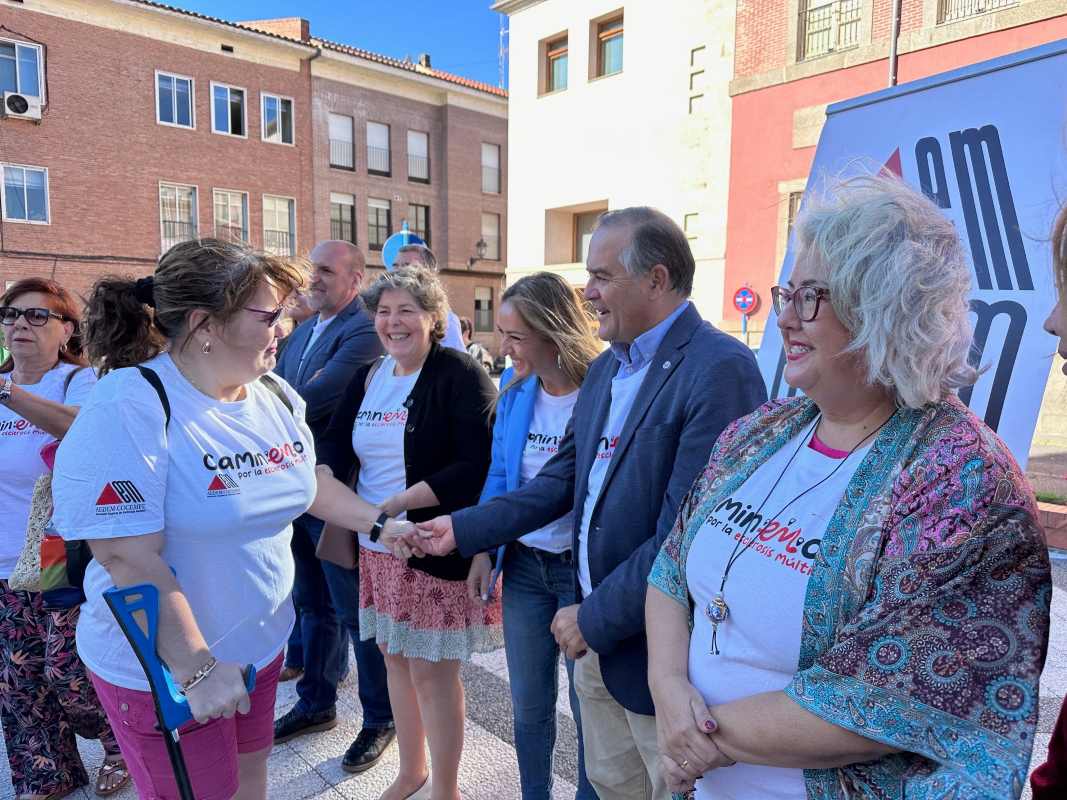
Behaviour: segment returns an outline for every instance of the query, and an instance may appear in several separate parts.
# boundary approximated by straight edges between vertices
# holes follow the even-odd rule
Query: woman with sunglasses
[[[1038,682],[1047,645],[1051,588],[1049,563],[1031,489],[1004,443],[958,400],[955,390],[976,380],[968,359],[972,333],[967,310],[971,276],[955,228],[932,202],[893,177],[861,177],[837,185],[826,198],[806,203],[797,224],[797,256],[787,284],[772,291],[785,350],[784,379],[805,396],[773,401],[724,430],[651,571],[646,609],[650,670],[661,756],[674,791],[696,787],[696,799],[734,797],[792,800],[856,797],[1018,797],[1026,778],[1038,713]]]
[[[136,280],[106,277],[95,285],[87,310],[88,353],[105,373],[58,451],[53,487],[56,526],[64,537],[89,540],[94,557],[84,577],[86,600],[77,629],[77,645],[128,761],[133,780],[141,797],[174,797],[177,791],[145,676],[101,595],[110,587],[151,583],[161,592],[157,650],[187,697],[194,720],[181,728],[181,745],[197,800],[264,800],[267,790],[267,758],[272,746],[275,697],[285,643],[293,624],[291,522],[309,509],[319,518],[351,528],[371,529],[381,513],[329,475],[316,472],[314,447],[299,394],[272,374],[286,301],[305,281],[302,269],[291,261],[253,251],[243,244],[207,239],[177,244],[162,257],[153,277]],[[250,662],[259,671],[252,693],[246,692],[242,668]],[[390,542],[396,523],[385,523],[381,541]]]
[[[97,379],[83,357],[78,329],[80,307],[71,293],[53,281],[34,277],[17,282],[0,297],[0,322],[10,353],[0,368],[0,550],[0,709],[12,782],[20,800],[61,797],[88,783],[88,776],[78,752],[75,735],[102,740],[106,758],[97,777],[96,791],[102,796],[116,792],[130,781],[115,738],[75,649],[75,633],[80,597],[45,596],[41,593],[13,590],[8,583],[24,544],[35,483],[49,469],[41,452],[64,436]]]

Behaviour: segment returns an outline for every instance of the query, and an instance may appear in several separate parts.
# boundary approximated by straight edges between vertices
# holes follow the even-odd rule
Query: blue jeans
[[[296,566],[293,596],[300,622],[304,672],[297,683],[298,707],[305,713],[318,713],[335,707],[338,683],[347,670],[348,637],[352,641],[355,653],[359,696],[363,714],[363,726],[367,728],[384,728],[394,724],[389,698],[384,658],[374,641],[360,641],[358,617],[359,606],[358,573],[318,559],[315,551],[324,523],[305,514],[294,521],[292,549]]]
[[[513,706],[515,744],[523,800],[549,800],[553,783],[552,758],[556,736],[556,707],[560,650],[549,627],[558,609],[575,604],[574,566],[569,553],[556,555],[516,543],[507,547],[503,571],[503,627]],[[573,661],[565,660],[570,682],[570,703],[578,734],[578,775],[577,800],[596,800],[597,795],[586,778],[579,705],[573,682]]]

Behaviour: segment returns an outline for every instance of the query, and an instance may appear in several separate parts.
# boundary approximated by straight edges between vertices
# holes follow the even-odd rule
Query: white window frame
[[[249,93],[247,89],[240,86],[218,82],[211,81],[209,98],[211,113],[211,130],[213,134],[245,139],[248,139],[248,117]],[[216,87],[231,90],[238,90],[244,92],[243,115],[243,120],[244,134],[235,134],[231,132],[224,132],[216,129],[216,119],[214,95]],[[229,118],[227,114],[227,122],[229,122]]]
[[[193,77],[163,70],[155,70],[154,84],[155,88],[155,108],[157,124],[169,127],[190,130],[196,130],[195,80]],[[177,122],[165,122],[160,119],[159,108],[159,77],[164,76],[177,79],[188,80],[190,84],[190,125],[183,125]],[[177,119],[177,113],[174,118]]]
[[[158,205],[159,227],[159,240],[162,254],[162,247],[165,237],[164,231],[163,206],[161,194],[163,186],[192,189],[193,193],[192,221],[195,228],[196,237],[200,235],[199,224],[199,208],[200,196],[198,184],[186,184],[181,182],[164,180],[158,180],[156,200]]]
[[[501,241],[503,222],[501,212],[482,211],[480,237],[484,240],[487,235],[492,236],[494,234],[487,234],[485,228],[485,222],[487,217],[495,217],[496,223],[496,231],[495,235],[496,243],[496,252],[495,256],[491,256],[487,253],[484,260],[491,261],[502,261],[502,241]]]
[[[291,97],[268,92],[260,92],[261,100],[260,108],[261,116],[261,140],[265,142],[293,147],[295,147],[296,113],[296,109],[295,100]],[[268,138],[266,131],[266,118],[265,107],[267,98],[272,98],[279,101],[279,138]],[[282,136],[281,123],[281,101],[289,101],[291,105],[292,142],[285,142]]]
[[[261,212],[263,239],[263,250],[266,250],[266,235],[265,199],[269,197],[274,199],[287,200],[290,202],[290,227],[291,255],[295,255],[296,251],[297,235],[297,202],[296,198],[292,196],[278,195],[270,193],[263,193],[261,196]]]
[[[364,127],[366,139],[366,156],[368,164],[367,166],[368,172],[380,177],[391,177],[393,173],[392,164],[392,150],[391,145],[392,129],[392,125],[389,123],[380,122],[376,120],[367,120]],[[387,165],[387,170],[384,171],[372,169],[371,164],[370,147],[382,150],[386,153]],[[379,126],[385,129],[385,147],[381,148],[371,144],[371,126]]]
[[[217,187],[212,189],[212,216],[213,228],[216,233],[219,226],[219,221],[216,215],[216,205],[219,193],[241,195],[243,202],[244,226],[243,224],[244,241],[247,243],[251,241],[250,216],[250,198],[248,192],[240,190]]]
[[[39,225],[50,225],[51,221],[50,204],[50,191],[49,172],[47,167],[32,165],[4,162],[0,164],[0,217],[3,221],[18,224]],[[45,207],[46,217],[45,221],[13,218],[8,216],[6,202],[6,177],[5,172],[7,168],[15,168],[26,170],[43,171],[45,180]],[[25,181],[23,192],[25,193]]]
[[[16,83],[19,93],[32,97],[38,97],[42,105],[47,105],[45,75],[44,50],[42,46],[36,43],[2,37],[0,37],[0,42],[9,43],[16,46],[16,57],[15,61],[16,71]],[[17,46],[33,48],[37,51],[38,79],[39,95],[31,95],[22,91],[19,76],[19,64],[17,52]]]

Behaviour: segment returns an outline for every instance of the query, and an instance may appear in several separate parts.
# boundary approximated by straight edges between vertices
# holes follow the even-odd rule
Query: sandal
[[[96,782],[95,795],[103,797],[109,796],[118,792],[130,783],[131,778],[122,755],[112,756],[108,755],[100,767]]]

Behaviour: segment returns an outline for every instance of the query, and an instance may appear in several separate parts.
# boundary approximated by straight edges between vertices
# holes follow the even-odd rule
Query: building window
[[[501,257],[500,250],[500,215],[493,213],[482,213],[481,230],[481,238],[486,242],[486,248],[485,259],[499,261]]]
[[[623,44],[624,38],[623,17],[620,13],[609,19],[594,22],[596,35],[595,56],[596,60],[594,73],[595,77],[601,77],[616,74],[623,70]]]
[[[938,9],[938,24],[951,22],[1018,5],[1019,0],[939,0]]]
[[[798,26],[798,61],[857,46],[859,42],[863,0],[800,0]]]
[[[389,237],[391,229],[391,205],[389,201],[372,198],[368,198],[368,245],[370,250],[381,250],[385,241]]]
[[[699,213],[686,213],[683,218],[683,231],[688,239],[693,239],[697,238],[697,232],[699,225]]]
[[[431,243],[430,214],[430,207],[427,205],[411,204],[410,207],[413,218],[412,231],[425,241],[428,247]]]
[[[261,136],[264,141],[293,145],[294,140],[293,99],[264,93],[262,97],[262,127]]]
[[[800,209],[801,202],[803,195],[802,191],[789,192],[788,199],[787,226],[787,237],[791,232]]]
[[[290,198],[264,195],[263,201],[264,234],[263,247],[264,251],[281,256],[294,256],[296,251],[295,232],[295,201]]]
[[[568,83],[568,37],[564,35],[545,44],[544,77],[544,93],[556,92],[566,90]]]
[[[198,238],[197,188],[193,186],[170,184],[160,184],[161,249],[164,253],[178,243]]]
[[[387,176],[391,175],[391,164],[389,138],[390,140],[390,125],[374,122],[367,122],[367,131],[368,173],[373,174]]]
[[[474,331],[479,332],[490,332],[494,331],[493,308],[493,291],[491,287],[476,287],[474,302]]]
[[[330,192],[331,212],[331,239],[357,243],[356,231],[355,200],[354,196],[350,194]]]
[[[407,134],[408,152],[408,180],[426,183],[430,183],[430,173],[428,139],[428,133],[409,130]]]
[[[44,100],[43,91],[44,82],[43,75],[43,51],[39,45],[0,39],[0,92],[15,92]]]
[[[495,144],[481,143],[482,193],[501,194],[500,146]]]
[[[583,263],[587,261],[589,245],[591,240],[593,231],[599,218],[603,212],[598,211],[574,214],[574,255],[573,262],[578,263]]]
[[[190,128],[195,128],[195,108],[193,79],[189,77],[157,72],[157,120],[159,124]]]
[[[353,119],[348,116],[329,113],[329,162],[331,167],[341,168],[350,170],[354,169],[353,127]]]
[[[214,194],[214,225],[216,238],[228,241],[249,241],[248,218],[248,194],[243,192],[215,189]]]
[[[6,164],[0,164],[0,173],[3,179],[2,216],[4,221],[21,222],[35,224],[49,224],[48,172],[46,168]]]
[[[246,137],[245,89],[236,87],[212,83],[212,130],[217,133],[242,137]]]

